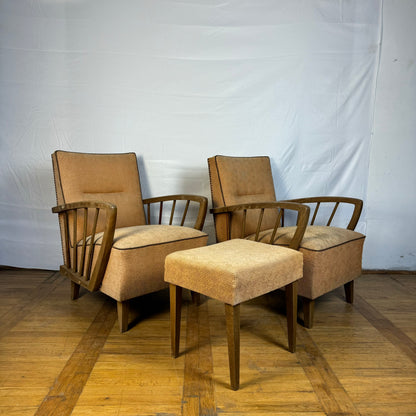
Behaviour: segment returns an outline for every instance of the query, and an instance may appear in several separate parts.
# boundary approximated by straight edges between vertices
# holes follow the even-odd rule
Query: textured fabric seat
[[[132,294],[138,293],[142,295],[160,290],[168,286],[163,279],[165,257],[170,253],[195,247],[206,245],[207,238],[206,234],[192,228],[169,225],[144,225],[115,229],[114,240],[106,270],[101,286],[100,291],[118,301],[122,302],[131,298]],[[100,245],[102,237],[97,240],[96,245]]]
[[[235,239],[209,246],[174,253],[167,256],[165,263],[165,281],[170,283],[171,303],[172,353],[174,357],[178,356],[179,350],[179,343],[181,296],[182,287],[197,292],[225,303],[225,308],[228,342],[231,386],[234,390],[239,389],[239,331],[240,325],[239,320],[240,308],[241,303],[282,287],[286,287],[286,300],[289,350],[294,353],[296,345],[296,323],[297,297],[296,288],[297,280],[302,277],[303,269],[302,254],[295,250],[278,246],[262,244],[242,239]]]
[[[304,257],[304,268],[303,277],[298,286],[298,293],[302,298],[305,326],[310,328],[313,324],[314,300],[320,296],[344,284],[347,302],[353,303],[353,280],[361,275],[362,253],[365,235],[354,231],[362,209],[362,201],[354,198],[336,197],[297,198],[290,201],[316,206],[309,225],[298,248]],[[238,157],[216,156],[208,159],[211,187],[212,202],[217,243],[232,238],[243,238],[254,239],[259,230],[258,240],[269,243],[273,232],[273,243],[286,246],[293,235],[293,227],[283,226],[274,232],[273,226],[277,215],[275,210],[271,209],[265,212],[260,227],[257,223],[258,210],[250,210],[246,215],[245,228],[241,226],[243,213],[239,212],[225,213],[218,210],[223,207],[236,206],[243,204],[276,202],[274,182],[269,158],[264,156],[254,157]],[[338,207],[343,205],[351,208],[352,213],[348,225],[344,228],[330,226]],[[321,222],[323,207],[331,204],[333,208],[322,225],[315,225],[319,218]]]
[[[357,232],[336,227],[318,226],[308,226],[299,247],[299,251],[303,253],[304,263],[304,277],[298,286],[298,294],[308,299],[314,299],[348,282],[361,275],[361,263],[363,244],[365,236]],[[276,233],[273,244],[288,246],[294,232],[295,227],[282,227]],[[267,230],[260,233],[259,241],[269,243],[272,230]],[[252,234],[246,238],[251,240],[256,237]]]
[[[121,333],[128,329],[128,300],[167,287],[164,281],[164,265],[165,257],[172,252],[206,245],[208,237],[202,230],[206,213],[207,201],[205,197],[189,195],[176,195],[156,198],[142,199],[140,182],[136,155],[132,153],[118,154],[92,154],[58,151],[52,155],[54,175],[58,206],[53,208],[53,212],[58,213],[63,251],[64,263],[60,268],[61,273],[71,279],[72,298],[77,299],[81,285],[91,291],[99,290],[117,301],[119,323]],[[160,224],[164,217],[163,207],[170,204],[171,208],[169,224]],[[151,224],[152,209],[155,203],[158,208],[159,224]],[[195,209],[197,213],[195,221],[189,221],[188,217],[195,214]],[[181,224],[174,225],[174,220]],[[147,216],[144,212],[147,205]]]

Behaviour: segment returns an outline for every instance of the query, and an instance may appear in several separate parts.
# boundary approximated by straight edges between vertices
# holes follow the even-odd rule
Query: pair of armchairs
[[[99,290],[117,301],[120,332],[128,330],[128,300],[168,287],[164,278],[164,258],[172,252],[207,245],[208,235],[202,231],[207,209],[207,197],[192,195],[175,195],[143,199],[135,153],[115,154],[91,154],[57,151],[52,156],[57,205],[51,210],[59,215],[64,264],[60,268],[61,273],[71,279],[71,299],[78,299],[80,286],[92,292]],[[361,259],[364,236],[353,231],[361,214],[362,202],[352,198],[308,198],[292,200],[297,203],[313,203],[317,205],[311,224],[295,234],[296,226],[284,226],[284,211],[276,200],[269,157],[237,157],[216,156],[208,159],[214,219],[217,243],[236,237],[293,247],[293,241],[303,234],[303,239],[295,244],[304,255],[304,277],[300,280],[298,292],[303,299],[304,325],[312,327],[314,299],[344,283],[348,303],[353,301],[353,280],[361,274]],[[354,210],[346,229],[329,226],[340,203],[353,204]],[[319,205],[334,201],[335,208],[325,226],[314,225]]]

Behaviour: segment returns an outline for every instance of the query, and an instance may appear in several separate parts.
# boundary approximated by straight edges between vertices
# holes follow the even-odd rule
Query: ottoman
[[[227,332],[231,388],[236,391],[239,387],[240,331],[240,303],[265,294],[280,288],[285,288],[288,335],[288,350],[295,353],[296,343],[297,305],[297,280],[303,277],[303,256],[300,252],[284,247],[265,244],[243,239],[233,239],[224,242],[198,248],[180,251],[167,255],[165,262],[165,281],[169,283],[170,289],[171,339],[172,356],[177,357],[179,353],[180,325],[182,288],[211,297],[224,303]]]

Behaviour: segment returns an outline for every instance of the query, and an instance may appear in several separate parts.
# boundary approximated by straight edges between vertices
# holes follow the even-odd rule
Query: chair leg
[[[196,292],[192,291],[190,291],[192,300],[192,303],[196,305],[200,305],[201,301],[200,300],[200,294]]]
[[[229,364],[231,387],[234,390],[239,390],[240,357],[240,305],[233,306],[225,303],[225,311],[226,323],[228,346]]]
[[[354,293],[354,280],[351,281],[345,284],[344,285],[345,294],[346,298],[346,302],[351,304],[353,303]]]
[[[78,299],[79,297],[80,289],[80,285],[76,283],[73,281],[71,281],[71,299],[74,300]]]
[[[182,287],[171,284],[169,285],[170,293],[170,315],[171,337],[171,353],[174,358],[178,357],[179,353],[180,329],[181,314],[182,296]]]
[[[297,315],[297,281],[295,281],[285,287],[286,305],[287,325],[288,333],[288,348],[291,353],[296,352],[296,337]]]
[[[126,332],[128,329],[128,324],[129,306],[128,301],[117,301],[117,309],[119,325],[120,333]]]
[[[303,307],[304,319],[304,325],[305,327],[310,329],[313,325],[314,315],[314,300],[309,299],[305,298],[302,298]]]

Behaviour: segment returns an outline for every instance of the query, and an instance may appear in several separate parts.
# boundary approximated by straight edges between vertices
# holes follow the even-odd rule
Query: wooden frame
[[[355,198],[332,196],[322,196],[318,197],[298,198],[284,201],[233,205],[233,206],[213,208],[209,211],[214,214],[214,222],[217,216],[228,212],[229,216],[227,223],[228,240],[231,238],[231,214],[239,210],[243,210],[243,222],[246,221],[246,211],[250,209],[260,209],[258,216],[257,228],[254,241],[258,241],[264,209],[272,208],[276,205],[286,203],[292,203],[301,204],[308,207],[312,206],[313,210],[310,220],[309,225],[314,225],[321,208],[325,205],[332,204],[333,208],[326,220],[326,226],[331,226],[333,220],[337,211],[342,204],[352,205],[353,209],[352,213],[345,228],[354,231],[361,214],[363,206],[363,201],[359,199]],[[314,300],[302,297],[302,306],[304,318],[303,323],[306,328],[312,328],[313,324],[314,310]],[[272,240],[273,242],[277,227],[285,225],[284,207],[282,205],[279,213],[269,244]],[[346,300],[349,303],[353,303],[354,285],[354,280],[344,285]],[[298,249],[303,237],[297,229],[298,235],[295,235],[291,243],[290,248]],[[241,232],[241,238],[245,238],[245,225],[242,223]],[[299,217],[296,223],[299,224]]]
[[[71,279],[72,283],[72,298],[77,299],[80,285],[92,292],[98,290],[101,284],[109,258],[114,236],[117,212],[116,206],[107,202],[93,201],[82,201],[80,202],[70,203],[57,206],[51,209],[53,213],[58,213],[60,221],[62,221],[62,227],[61,231],[64,235],[63,239],[64,243],[63,248],[65,264],[60,267],[60,272]],[[105,215],[105,226],[100,247],[94,267],[92,267],[94,253],[96,246],[95,241],[96,229],[99,217]],[[88,210],[94,210],[92,229],[91,235],[86,231],[90,229]],[[77,220],[80,212],[83,217],[83,226],[81,231],[79,229]],[[78,251],[81,246],[81,255],[79,258]]]
[[[247,211],[252,210],[258,210],[258,216],[255,237],[255,241],[258,241],[265,209],[275,209],[277,212],[277,216],[271,237],[268,243],[272,244],[278,228],[284,225],[284,211],[287,210],[297,211],[297,219],[296,223],[297,227],[288,247],[297,250],[299,247],[306,229],[309,217],[310,210],[309,206],[295,202],[283,201],[278,202],[256,203],[241,204],[214,208],[209,211],[214,214],[214,220],[216,215],[227,213],[230,219],[232,214],[238,211],[243,211],[241,230],[241,238],[245,238],[245,232],[247,217]],[[228,239],[231,239],[231,228],[232,226],[230,220],[228,222]]]
[[[314,223],[321,205],[331,203],[335,205],[328,220],[325,226],[330,226],[334,217],[336,212],[341,204],[348,204],[353,205],[353,212],[346,228],[350,230],[354,230],[357,224],[361,214],[363,206],[363,201],[359,199],[355,198],[344,197],[330,196],[320,196],[322,197],[317,197],[299,198],[288,200],[290,202],[295,202],[305,204],[314,204],[315,208],[312,215],[310,225],[314,225]]]
[[[113,242],[117,213],[117,207],[110,203],[99,201],[82,201],[57,206],[51,209],[53,213],[58,213],[62,226],[61,230],[64,235],[64,244],[63,248],[65,263],[60,269],[61,273],[70,278],[75,285],[82,286],[91,291],[98,290],[102,282]],[[143,203],[148,206],[148,218],[150,222],[150,205],[154,203],[160,203],[159,225],[161,224],[163,201],[173,201],[169,224],[172,225],[177,200],[186,200],[186,207],[180,225],[183,226],[191,200],[199,204],[198,214],[194,224],[195,229],[202,230],[207,210],[207,198],[194,195],[172,195],[167,196],[144,199]],[[101,246],[97,256],[94,252],[97,247],[94,243],[97,224],[102,215],[105,219],[105,223]],[[82,215],[84,221],[82,230],[79,229],[77,218]],[[95,211],[92,225],[90,221],[89,210]],[[95,268],[91,268],[93,256],[96,256]],[[76,298],[77,287],[73,287],[73,298]],[[81,246],[81,257],[77,254]],[[88,235],[88,229],[92,229],[92,233]]]
[[[92,292],[97,291],[100,287],[105,273],[113,243],[117,214],[117,207],[111,203],[100,201],[82,201],[54,206],[51,211],[58,214],[62,235],[64,264],[60,268],[60,272],[71,280],[71,299],[76,300],[79,296],[81,286]],[[142,204],[147,205],[147,220],[150,225],[151,205],[159,203],[159,225],[162,221],[164,202],[173,201],[170,216],[169,225],[173,224],[174,214],[177,207],[177,201],[185,201],[185,206],[179,226],[183,226],[189,212],[189,207],[192,202],[198,204],[198,212],[192,228],[202,231],[205,220],[208,202],[207,198],[202,196],[181,194],[144,199]],[[128,328],[128,300],[121,302],[117,300],[117,307],[120,332],[125,332]],[[95,244],[97,224],[104,222],[104,228],[100,245]],[[83,223],[81,227],[78,221],[79,217]]]
[[[185,209],[182,216],[180,225],[183,226],[189,210],[190,203],[195,202],[199,204],[199,208],[198,212],[197,217],[194,224],[194,228],[198,230],[202,230],[204,223],[206,215],[208,202],[207,198],[202,196],[185,194],[180,194],[176,195],[172,195],[156,197],[151,198],[143,199],[143,203],[147,208],[147,223],[150,224],[151,222],[151,205],[158,203],[159,205],[159,219],[158,224],[161,224],[162,222],[164,204],[162,203],[173,201],[170,216],[169,225],[172,225],[175,211],[177,207],[177,201],[186,201]]]

